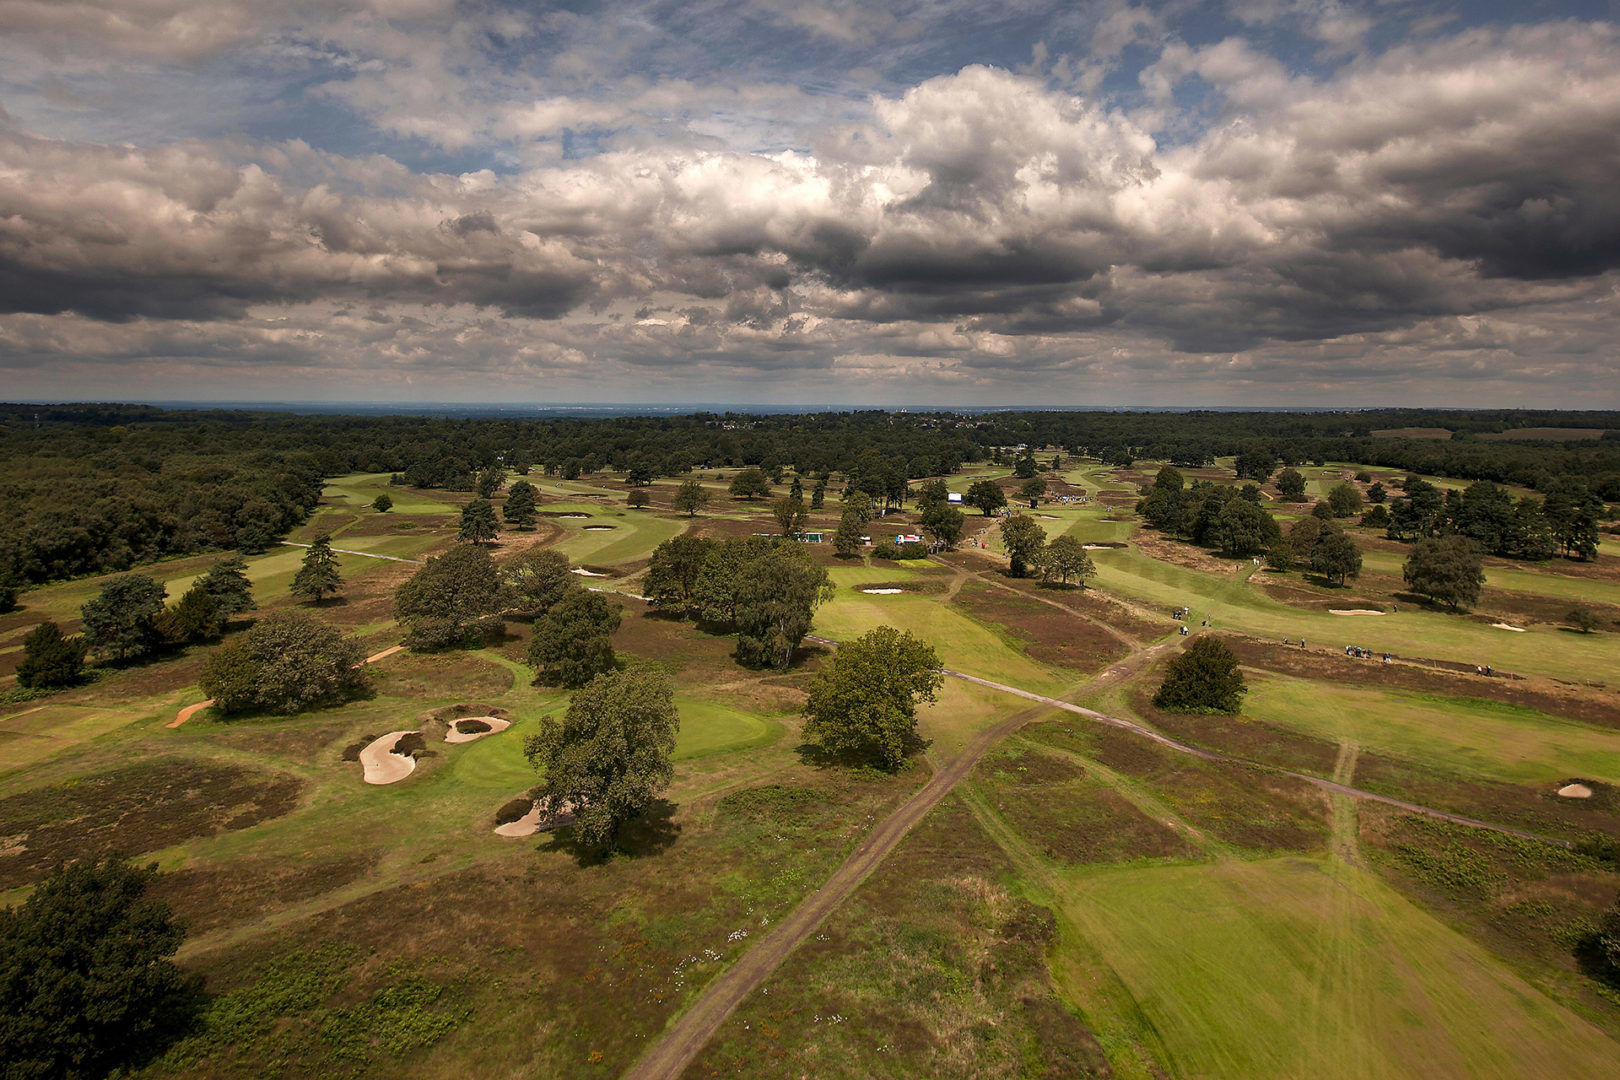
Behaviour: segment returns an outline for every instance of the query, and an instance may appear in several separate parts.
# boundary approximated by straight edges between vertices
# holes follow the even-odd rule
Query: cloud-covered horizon
[[[567,10],[449,0],[354,0],[266,5],[234,0],[0,0],[0,372],[10,397],[228,399],[1243,404],[1620,405],[1620,34],[1605,4],[1519,8],[1316,0],[1067,4],[733,2],[623,3]]]

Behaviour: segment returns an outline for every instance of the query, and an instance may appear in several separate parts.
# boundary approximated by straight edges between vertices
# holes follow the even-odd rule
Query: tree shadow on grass
[[[814,743],[802,743],[793,749],[802,764],[819,771],[842,769],[875,774],[890,777],[906,770],[932,746],[932,741],[914,732],[906,737],[903,744],[903,760],[901,765],[893,770],[886,769],[870,754],[855,752],[838,753]]]
[[[1424,595],[1407,592],[1396,592],[1391,594],[1396,603],[1407,605],[1426,611],[1443,614],[1465,614],[1473,610],[1465,606],[1452,607],[1444,602]]]
[[[580,842],[572,825],[563,826],[547,834],[547,842],[542,845],[542,850],[561,852],[571,856],[581,868],[600,865],[614,858],[638,859],[661,855],[676,843],[682,827],[673,821],[678,805],[666,799],[657,799],[640,816],[624,824],[614,845],[606,848]]]
[[[832,651],[830,647],[813,642],[802,642],[794,651],[787,670],[800,670],[814,661],[818,663],[830,655]]]
[[[1303,581],[1318,587],[1338,591],[1348,590],[1350,586],[1348,581],[1336,584],[1322,574],[1302,570],[1301,575]]]

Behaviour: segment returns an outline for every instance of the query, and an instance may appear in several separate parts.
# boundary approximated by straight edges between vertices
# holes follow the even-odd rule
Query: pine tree
[[[342,589],[343,583],[336,558],[331,548],[329,534],[323,533],[315,537],[303,558],[301,566],[289,588],[294,596],[309,598],[319,605],[327,594],[335,594]]]
[[[146,575],[126,574],[110,579],[98,595],[81,607],[85,636],[92,647],[109,654],[118,661],[141,659],[151,653],[160,642],[154,624],[164,610],[165,587]]]
[[[54,621],[41,622],[23,641],[24,657],[17,669],[17,679],[20,686],[34,688],[65,686],[77,681],[82,674],[87,646],[82,636],[66,637]]]
[[[852,557],[858,554],[860,550],[863,524],[859,513],[852,509],[844,511],[833,539],[834,552],[841,557]]]
[[[480,498],[468,503],[463,509],[461,522],[458,534],[458,542],[483,543],[494,541],[498,534],[498,525],[492,504],[486,499]]]
[[[221,619],[228,622],[231,616],[254,610],[256,606],[252,593],[252,584],[246,573],[247,565],[241,555],[232,555],[212,567],[196,584],[215,599]]]
[[[511,486],[503,511],[503,516],[507,524],[522,529],[533,529],[537,519],[536,508],[537,503],[536,492],[533,486],[526,481],[518,481]]]

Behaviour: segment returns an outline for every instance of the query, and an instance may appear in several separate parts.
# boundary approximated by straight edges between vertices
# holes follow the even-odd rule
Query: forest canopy
[[[771,415],[701,412],[679,417],[538,418],[309,415],[239,410],[170,410],[144,405],[0,405],[0,576],[33,583],[122,570],[159,558],[210,550],[262,550],[303,521],[319,499],[323,479],[353,472],[385,472],[405,486],[473,492],[490,469],[517,463],[563,477],[635,467],[642,478],[675,477],[695,468],[758,469],[774,482],[787,465],[803,476],[841,475],[880,504],[898,505],[910,480],[953,472],[966,463],[1007,458],[1010,447],[1047,446],[1117,462],[1153,458],[1196,467],[1228,454],[1282,466],[1336,460],[1550,491],[1577,480],[1606,502],[1620,501],[1620,413],[1411,410],[1320,412],[914,412],[856,411]],[[1562,441],[1492,438],[1541,427],[1607,429],[1605,438]],[[1414,438],[1400,432],[1443,428],[1450,438]]]

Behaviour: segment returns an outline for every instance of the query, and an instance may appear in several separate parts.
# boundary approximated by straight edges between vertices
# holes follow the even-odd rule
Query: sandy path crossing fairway
[[[419,565],[423,564],[424,560],[375,553],[349,549],[344,549],[333,547],[332,552],[368,557],[385,560]],[[281,541],[281,545],[305,548],[310,548],[311,544],[287,541]]]
[[[173,720],[164,726],[169,729],[178,728],[198,712],[209,707],[214,703],[214,699],[210,699],[182,708]]]

